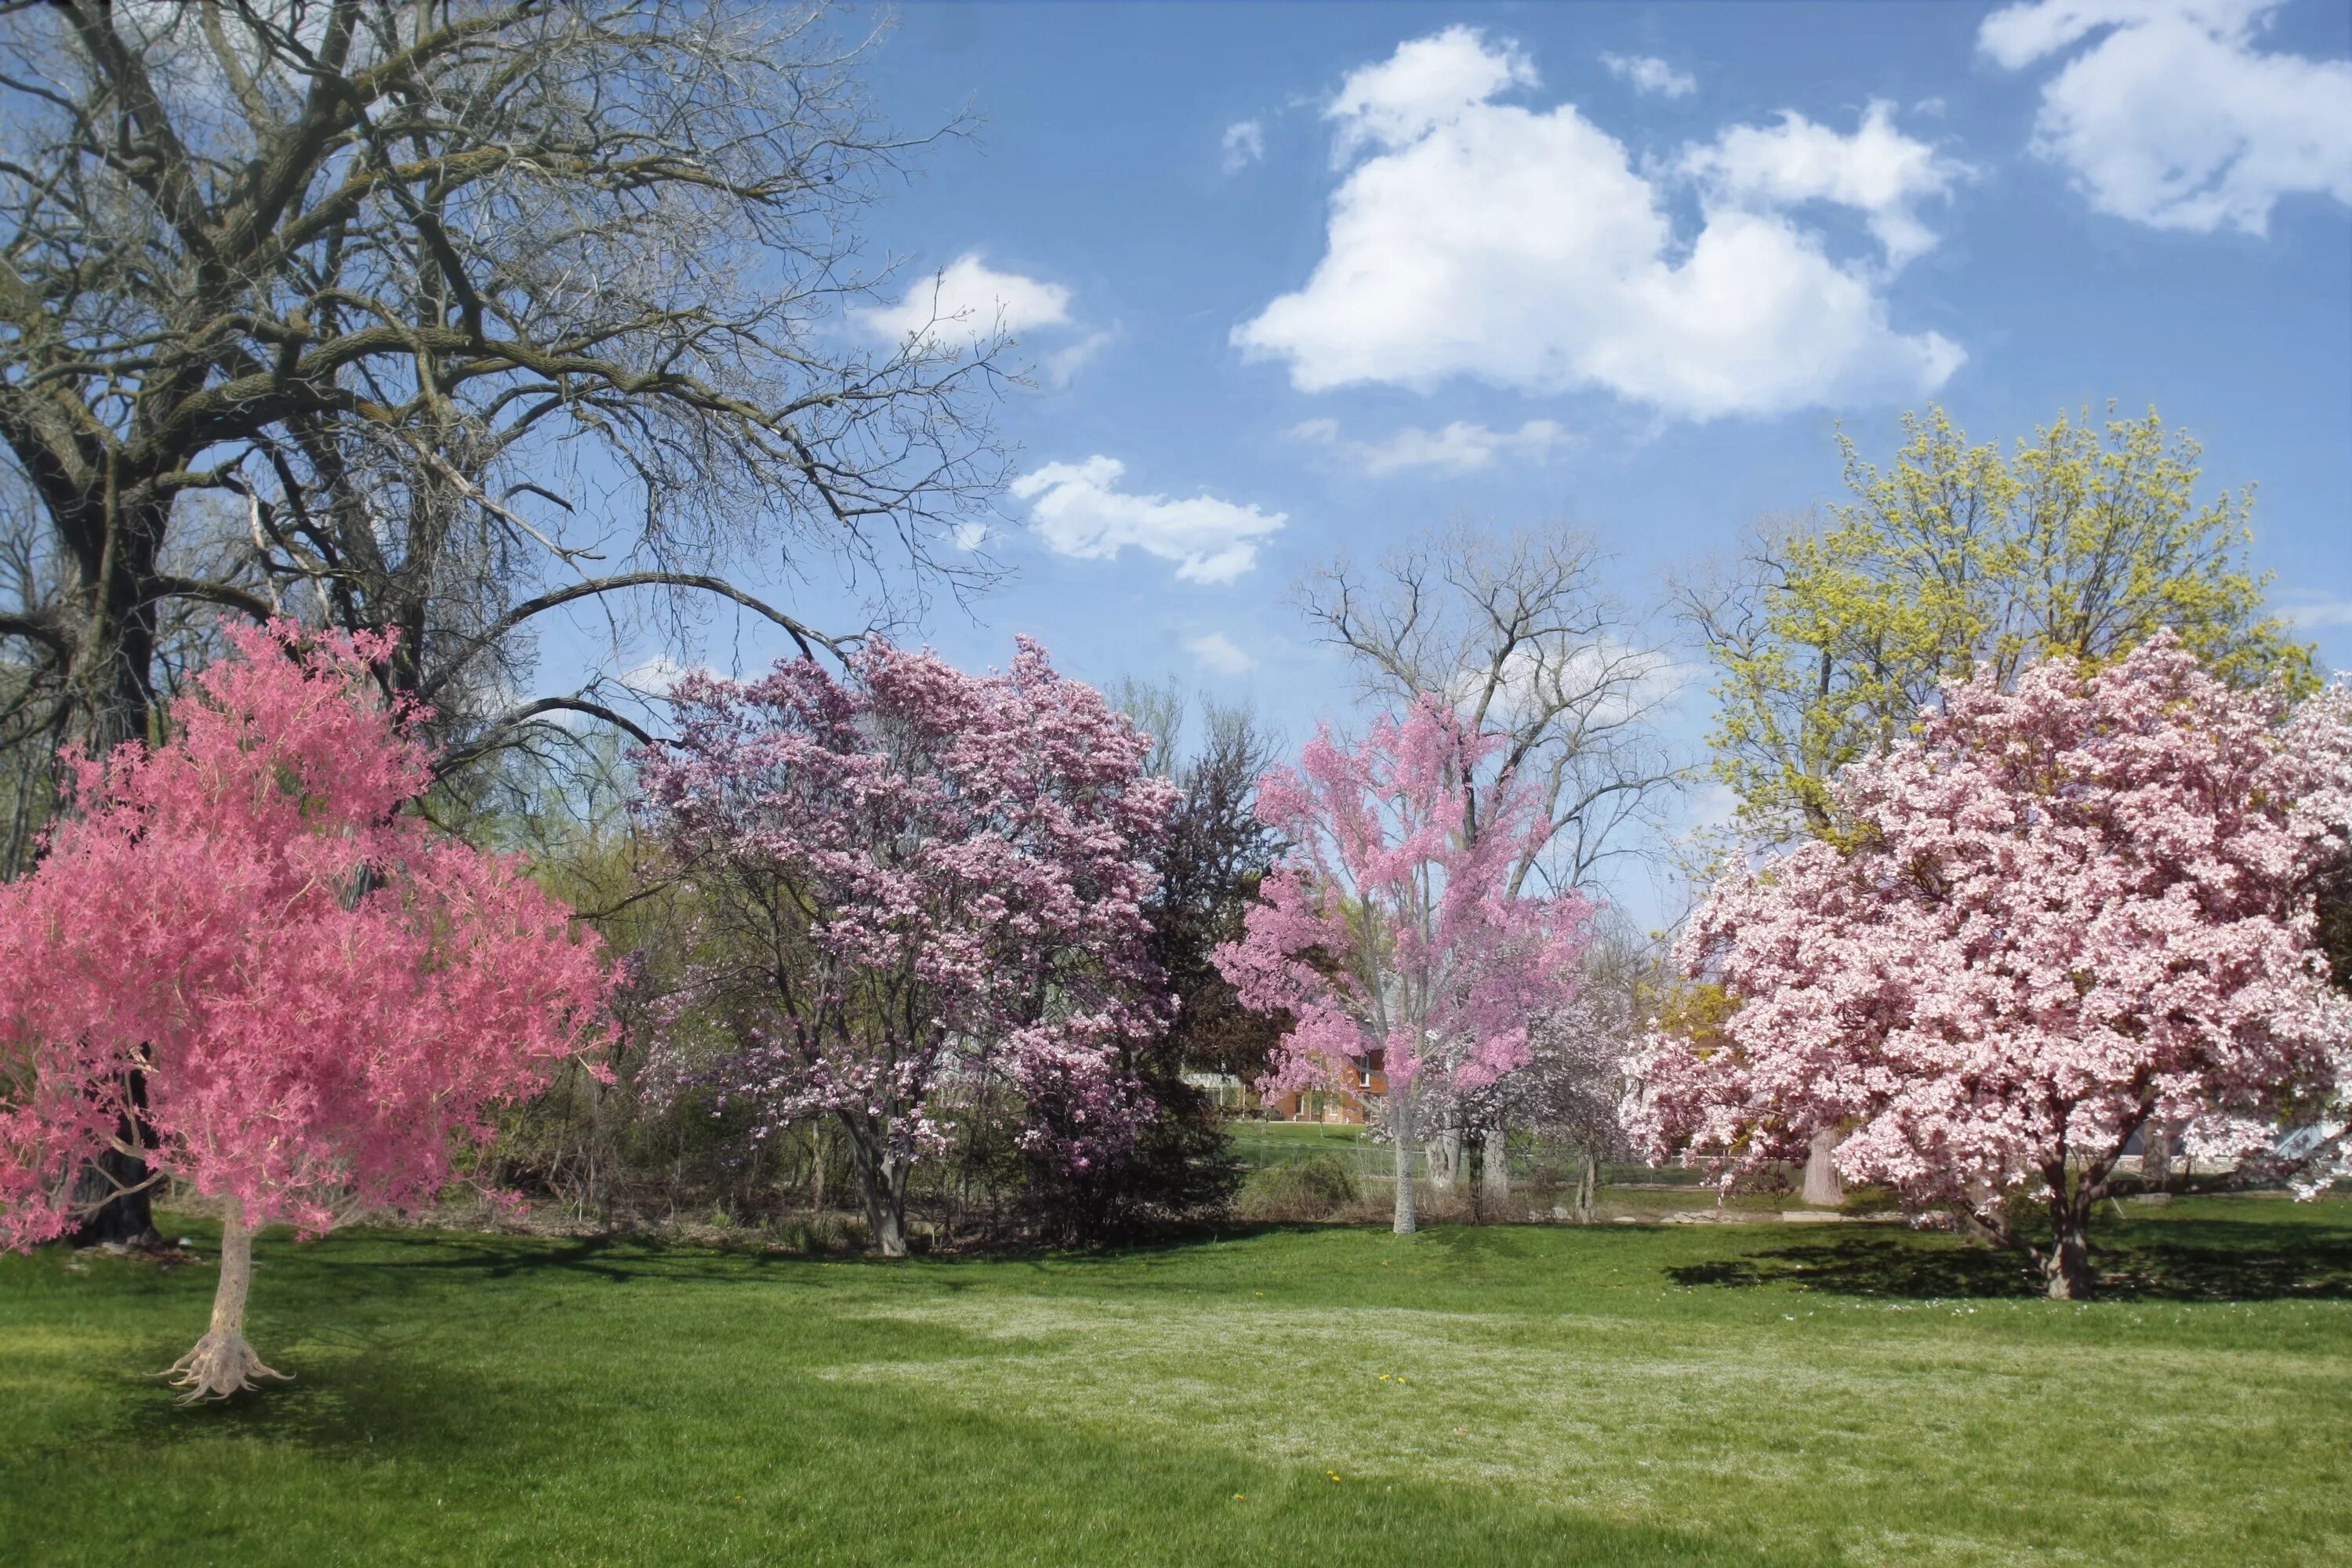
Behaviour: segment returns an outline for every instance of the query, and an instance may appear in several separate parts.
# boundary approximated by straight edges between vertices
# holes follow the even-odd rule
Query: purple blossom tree
[[[750,684],[693,675],[671,694],[680,738],[640,755],[644,805],[677,873],[698,899],[706,923],[702,960],[680,997],[717,1016],[734,1040],[718,1082],[757,1108],[759,1134],[822,1116],[842,1128],[876,1242],[886,1257],[905,1255],[907,1178],[918,1160],[944,1149],[950,1107],[1008,1088],[1023,1110],[1017,1139],[1024,1152],[1076,1172],[1121,1157],[1150,1106],[1123,1056],[1167,1019],[1162,976],[1147,953],[1148,856],[1174,801],[1172,786],[1145,772],[1148,740],[1088,687],[1056,675],[1042,648],[1024,639],[1009,671],[967,676],[935,657],[873,641],[851,658],[845,680],[803,658]]]
[[[2153,1121],[2186,1126],[2192,1147],[2215,1158],[2263,1157],[2277,1140],[2282,1109],[2333,1093],[2346,1011],[2318,950],[2307,873],[2315,831],[2293,806],[2311,781],[2279,739],[2276,693],[2232,691],[2205,674],[2167,633],[2107,668],[2045,662],[2004,691],[1991,671],[1948,688],[1913,739],[1845,769],[1831,789],[1841,842],[1815,842],[1717,884],[1679,942],[1681,973],[1717,1004],[1674,1010],[1654,1028],[1631,1070],[1642,1085],[1631,1118],[1650,1150],[1706,1159],[1726,1180],[1768,1162],[1803,1157],[1816,1133],[1843,1133],[1834,1159],[1845,1178],[1891,1185],[1909,1209],[1948,1211],[2036,1258],[2053,1297],[2076,1300],[2090,1289],[2087,1226],[2129,1136]]]
[[[1270,769],[1258,782],[1257,813],[1294,847],[1286,863],[1265,879],[1242,941],[1219,947],[1215,960],[1248,1008],[1287,1012],[1295,1021],[1262,1088],[1276,1091],[1357,1079],[1376,1054],[1387,1085],[1387,1122],[1396,1159],[1395,1232],[1415,1229],[1412,1166],[1418,1100],[1488,1087],[1528,1061],[1529,1020],[1568,1004],[1591,910],[1579,896],[1514,897],[1511,871],[1550,828],[1531,795],[1507,774],[1493,783],[1481,816],[1473,818],[1466,791],[1501,739],[1467,727],[1441,703],[1423,698],[1402,718],[1381,718],[1358,748],[1342,748],[1325,731],[1303,749],[1298,767]]]

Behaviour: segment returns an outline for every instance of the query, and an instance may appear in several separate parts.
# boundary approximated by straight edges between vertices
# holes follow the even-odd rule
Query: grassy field
[[[839,1262],[643,1244],[371,1231],[300,1247],[273,1234],[257,1249],[253,1340],[296,1383],[226,1406],[182,1410],[150,1379],[202,1330],[213,1274],[49,1252],[0,1262],[0,1562],[31,1563],[991,1563],[2133,1564],[2352,1563],[2352,1201],[2305,1206],[2261,1197],[2189,1201],[2105,1226],[2112,1298],[2080,1308],[2032,1300],[2007,1261],[1887,1226],[1703,1226],[1270,1231],[1108,1258]]]

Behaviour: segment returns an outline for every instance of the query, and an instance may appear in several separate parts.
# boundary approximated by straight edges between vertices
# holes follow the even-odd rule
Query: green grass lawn
[[[2133,1564],[2352,1563],[2352,1203],[2188,1202],[2105,1227],[2113,1297],[2082,1308],[2031,1299],[2008,1261],[1888,1226],[1715,1226],[1276,1231],[1105,1258],[841,1263],[641,1244],[369,1231],[299,1247],[274,1233],[258,1247],[251,1337],[297,1383],[222,1406],[183,1410],[151,1379],[202,1331],[213,1274],[46,1253],[0,1262],[0,1562],[35,1563],[1022,1563]]]

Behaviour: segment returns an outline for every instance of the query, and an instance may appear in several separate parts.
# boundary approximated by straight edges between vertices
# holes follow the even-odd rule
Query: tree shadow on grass
[[[2334,1228],[2235,1221],[2174,1221],[2119,1226],[2092,1241],[2097,1295],[2105,1299],[2200,1301],[2352,1299],[2352,1236]],[[1678,1285],[1738,1288],[1781,1285],[1823,1293],[1918,1299],[2031,1297],[2043,1293],[2038,1273],[2017,1254],[1944,1237],[1874,1229],[1767,1246],[1736,1256],[1667,1269]]]

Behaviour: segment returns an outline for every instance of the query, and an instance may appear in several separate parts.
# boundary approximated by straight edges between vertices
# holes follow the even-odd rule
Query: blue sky
[[[968,614],[935,609],[925,632],[961,662],[997,663],[1024,631],[1087,679],[1174,674],[1205,692],[1252,699],[1294,734],[1346,706],[1342,671],[1286,602],[1302,570],[1342,549],[1363,557],[1454,513],[1504,526],[1566,518],[1603,542],[1619,592],[1639,606],[1657,600],[1662,573],[1729,548],[1748,522],[1838,495],[1837,426],[1875,456],[1892,451],[1898,412],[1938,400],[1975,438],[2021,436],[2063,409],[2158,410],[2204,441],[2210,486],[2260,480],[2254,556],[2333,666],[2352,666],[2352,15],[2333,0],[2075,0],[2075,4],[1512,5],[908,5],[871,64],[880,110],[903,129],[976,110],[977,135],[940,148],[874,217],[875,247],[906,258],[900,278],[1014,326],[1036,384],[1001,410],[1015,477],[984,546],[1012,576]]]

